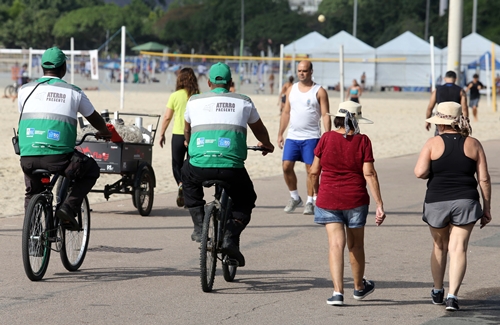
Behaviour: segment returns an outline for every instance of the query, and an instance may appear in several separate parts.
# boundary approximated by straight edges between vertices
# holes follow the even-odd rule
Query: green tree
[[[53,33],[60,44],[67,44],[70,38],[74,36],[75,42],[75,47],[82,49],[92,49],[96,48],[106,41],[106,34],[107,30],[113,32],[119,29],[125,20],[123,9],[114,4],[108,4],[106,5],[96,6],[74,10],[64,15],[58,19],[53,28]],[[114,47],[119,49],[119,45]]]
[[[155,26],[156,34],[171,46],[179,48],[183,52],[189,52],[192,47],[199,53],[226,54],[234,55],[234,49],[239,49],[241,34],[241,1],[208,0],[202,1],[184,1],[176,1]],[[273,51],[277,51],[277,47],[280,43],[292,41],[297,34],[304,32],[304,26],[311,18],[291,11],[287,0],[262,1],[258,0],[245,0],[245,46],[254,54],[258,54],[260,50],[267,50],[268,40],[272,40]]]

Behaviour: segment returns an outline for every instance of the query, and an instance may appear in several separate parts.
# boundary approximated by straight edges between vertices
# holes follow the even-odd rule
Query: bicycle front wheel
[[[7,97],[12,97],[17,93],[16,88],[12,85],[10,85],[6,87],[4,91],[4,95]]]
[[[50,207],[45,197],[39,194],[31,198],[25,213],[22,235],[22,254],[24,269],[27,276],[31,281],[38,281],[42,279],[47,269],[50,257],[51,250],[49,236],[51,222]]]
[[[88,247],[90,231],[90,211],[88,199],[85,197],[82,204],[78,217],[81,226],[79,230],[75,231],[64,229],[62,241],[62,246],[60,253],[61,260],[65,268],[69,271],[75,271],[79,269],[85,258]]]
[[[209,205],[204,217],[202,234],[201,238],[200,255],[200,272],[202,291],[207,292],[212,291],[215,277],[217,258],[217,250],[216,246],[217,240],[217,215],[218,211],[213,203]]]
[[[237,265],[233,265],[229,260],[227,256],[228,255],[223,255],[222,258],[222,263],[223,275],[226,282],[230,282],[234,281],[237,269]]]

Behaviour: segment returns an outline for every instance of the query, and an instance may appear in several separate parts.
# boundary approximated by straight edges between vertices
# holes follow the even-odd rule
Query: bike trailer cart
[[[100,167],[100,173],[114,174],[121,175],[120,179],[114,183],[105,185],[103,190],[92,189],[91,192],[103,193],[107,201],[111,194],[128,194],[132,195],[132,201],[142,217],[150,214],[153,205],[154,195],[154,189],[156,182],[154,171],[152,165],[152,151],[156,132],[161,115],[136,114],[132,113],[122,113],[114,112],[115,120],[118,120],[119,116],[134,116],[142,118],[152,118],[156,121],[155,125],[151,125],[145,138],[149,140],[144,143],[137,143],[123,142],[119,143],[96,141],[85,141],[77,149],[94,159]]]

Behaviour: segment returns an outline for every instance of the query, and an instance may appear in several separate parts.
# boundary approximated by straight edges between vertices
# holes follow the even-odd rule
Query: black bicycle
[[[38,281],[42,279],[48,267],[50,256],[52,250],[60,253],[61,260],[65,268],[69,271],[77,271],[85,259],[89,241],[90,229],[90,210],[88,198],[84,198],[80,211],[78,211],[77,218],[79,226],[77,230],[70,230],[65,228],[55,214],[70,192],[73,184],[71,180],[58,173],[53,174],[49,171],[44,169],[38,169],[32,172],[40,175],[45,188],[43,192],[35,195],[31,198],[25,213],[22,235],[22,253],[24,269],[28,278],[33,281]],[[86,133],[76,146],[80,145],[86,137],[96,135],[92,133]],[[52,191],[55,187],[55,197]]]
[[[217,180],[209,180],[203,182],[203,186],[209,188],[215,185],[215,189],[214,200],[205,206],[205,213],[202,230],[200,250],[200,267],[201,287],[204,292],[208,292],[212,291],[215,278],[217,260],[222,261],[222,268],[225,281],[230,282],[234,280],[238,266],[238,262],[227,255],[221,252],[222,243],[228,219],[231,215],[232,203],[231,199],[225,190],[229,185],[225,182]],[[246,149],[257,151],[266,151],[265,148],[257,146],[250,146]]]
[[[4,90],[4,97],[12,97],[16,95],[18,91],[19,86],[18,85],[16,80],[14,83],[6,86]]]

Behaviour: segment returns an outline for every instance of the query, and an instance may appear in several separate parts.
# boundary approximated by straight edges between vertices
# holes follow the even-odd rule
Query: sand
[[[372,125],[361,124],[361,132],[367,134],[372,142],[376,161],[374,165],[391,163],[386,158],[418,153],[425,141],[434,134],[425,130],[424,120],[429,94],[423,93],[365,93],[361,99],[364,116],[374,121]],[[3,121],[0,128],[1,144],[4,151],[0,172],[0,179],[4,189],[0,197],[0,218],[23,214],[24,183],[23,174],[19,165],[19,157],[15,155],[11,144],[12,128],[17,126],[19,116],[16,103],[8,99],[0,99]],[[163,114],[168,97],[173,87],[172,85],[126,85],[124,112],[151,114]],[[170,139],[171,125],[167,131],[167,144],[163,149],[157,144],[158,136],[155,140],[152,165],[157,179],[155,194],[175,191],[177,187],[172,174],[171,167]],[[252,178],[262,178],[282,174],[281,163],[282,152],[277,146],[275,152],[264,157],[258,152],[249,152],[246,166]],[[272,143],[276,145],[279,122],[277,95],[251,95],[252,89],[248,87],[247,92],[252,98],[270,135]],[[482,141],[500,138],[500,126],[499,115],[487,107],[486,98],[483,97],[480,102],[478,122],[473,123],[473,136]],[[86,92],[98,111],[105,109],[113,112],[119,108],[120,95],[117,85],[99,83],[100,90]],[[112,184],[121,177],[115,174],[103,174],[94,188],[103,189],[105,184]],[[329,92],[331,111],[335,111],[340,100],[338,92]],[[90,203],[105,201],[102,194],[90,193]],[[299,179],[299,193],[305,193],[305,180]],[[257,142],[249,130],[248,144],[254,146]],[[132,199],[123,195],[113,195],[109,200]],[[295,168],[302,170],[306,167],[300,162]],[[155,123],[154,120],[145,120],[144,125]],[[284,181],[282,191],[287,191]],[[207,90],[206,85],[202,85],[202,90]],[[176,202],[171,202],[173,208]]]

